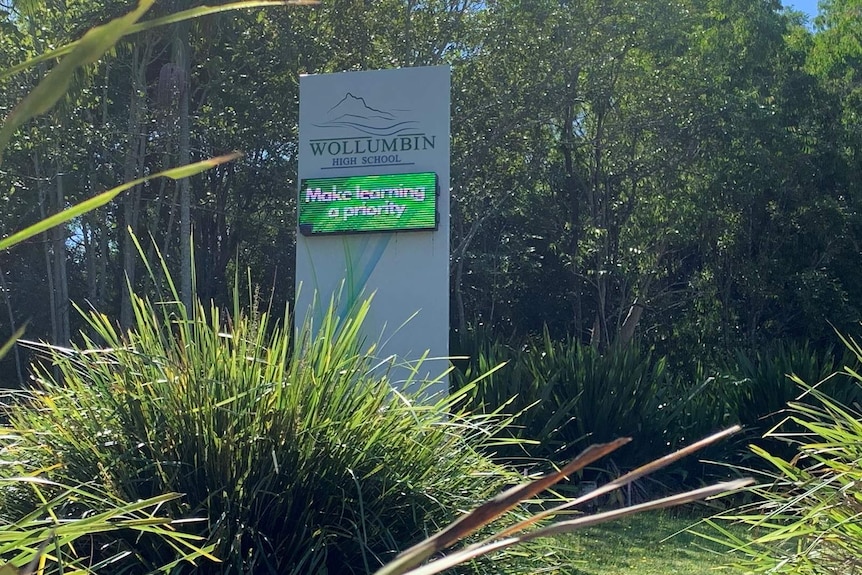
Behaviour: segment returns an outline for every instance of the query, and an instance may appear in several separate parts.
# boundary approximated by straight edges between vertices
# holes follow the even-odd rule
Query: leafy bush
[[[759,501],[718,517],[725,521],[737,521],[752,527],[752,541],[745,541],[714,521],[720,535],[708,535],[745,552],[748,566],[758,571],[799,575],[862,574],[862,411],[857,404],[850,406],[835,400],[819,388],[806,385],[799,377],[793,376],[793,380],[805,394],[804,401],[791,401],[785,419],[778,428],[767,433],[767,437],[792,445],[794,453],[790,458],[778,456],[756,446],[752,450],[773,470],[762,485],[751,489]],[[839,375],[852,379],[852,386],[862,390],[862,374],[849,368]],[[857,360],[862,360],[862,348],[854,342],[846,341]]]
[[[737,421],[748,429],[747,440],[755,442],[774,454],[789,458],[793,456],[794,450],[776,436],[765,433],[787,418],[784,411],[788,403],[799,399],[801,391],[795,380],[819,384],[820,391],[841,403],[849,404],[862,399],[862,393],[849,374],[835,371],[844,365],[853,366],[858,362],[853,354],[837,352],[832,349],[818,350],[807,342],[774,342],[766,349],[748,353],[738,350],[733,360],[721,370],[728,376],[724,379],[730,383],[727,398],[737,416]],[[802,401],[807,401],[803,395]]]
[[[268,314],[247,314],[237,307],[229,318],[216,308],[187,310],[175,302],[154,302],[134,297],[135,328],[122,334],[104,314],[86,314],[93,336],[74,349],[44,348],[52,365],[36,369],[36,388],[5,414],[17,436],[16,457],[32,466],[63,462],[48,477],[74,485],[95,479],[110,496],[132,501],[172,492],[185,494],[179,502],[167,502],[162,510],[174,518],[199,518],[204,521],[188,525],[211,543],[223,564],[205,563],[196,572],[246,573],[365,573],[382,564],[387,557],[517,480],[518,476],[495,464],[477,448],[488,449],[493,433],[487,418],[453,414],[456,396],[431,405],[417,405],[414,397],[393,393],[385,376],[374,372],[373,348],[364,348],[358,331],[369,305],[364,303],[350,319],[338,322],[331,313],[321,325],[299,329],[296,340]],[[122,542],[135,552],[126,559],[149,566],[171,562],[175,551],[148,537],[134,537]]]
[[[518,415],[507,432],[536,443],[528,449],[531,456],[559,461],[569,457],[590,443],[606,441],[626,434],[638,437],[637,448],[623,448],[608,465],[612,468],[629,469],[649,457],[656,457],[724,424],[727,415],[725,402],[713,400],[721,390],[712,377],[686,381],[669,373],[664,358],[632,346],[600,352],[571,338],[564,341],[553,341],[546,330],[542,338],[515,344],[505,344],[499,340],[476,338],[472,343],[469,362],[456,375],[456,381],[467,381],[477,375],[492,372],[482,379],[471,398],[474,409],[488,413],[501,411]]]

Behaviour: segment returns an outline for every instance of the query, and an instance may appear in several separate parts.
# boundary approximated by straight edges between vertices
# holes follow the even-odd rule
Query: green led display
[[[419,230],[435,230],[437,226],[437,178],[434,172],[419,173],[303,179],[300,187],[298,205],[300,233],[307,236],[320,234]]]

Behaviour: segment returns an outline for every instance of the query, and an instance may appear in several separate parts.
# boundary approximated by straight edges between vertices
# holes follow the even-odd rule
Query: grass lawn
[[[601,526],[580,531],[559,543],[574,555],[572,575],[698,575],[703,574],[740,575],[746,572],[739,568],[725,566],[731,559],[726,549],[689,533],[679,532],[694,524],[698,519],[693,516],[677,516],[659,512],[639,515]],[[564,552],[559,548],[558,553],[562,556]]]

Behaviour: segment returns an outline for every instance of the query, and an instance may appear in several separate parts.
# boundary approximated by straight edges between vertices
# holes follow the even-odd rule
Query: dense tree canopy
[[[776,0],[527,0],[386,0],[378,2],[332,0],[315,7],[276,7],[202,18],[189,25],[142,33],[81,74],[60,107],[20,129],[0,169],[0,233],[5,234],[125,180],[185,162],[242,149],[244,158],[189,179],[187,188],[160,180],[139,185],[110,206],[0,255],[0,338],[29,321],[27,338],[66,342],[80,327],[68,301],[94,306],[129,323],[124,286],[151,289],[126,230],[132,229],[151,253],[159,248],[181,277],[184,229],[192,230],[199,295],[227,303],[236,267],[250,267],[264,299],[282,303],[292,299],[299,74],[444,63],[452,65],[452,328],[458,334],[482,324],[506,334],[548,331],[557,336],[569,335],[602,349],[630,341],[709,358],[738,346],[755,347],[775,337],[830,341],[832,326],[850,331],[860,322],[862,290],[853,274],[860,264],[862,156],[862,1],[825,0],[813,30]],[[0,70],[21,61],[129,8],[124,2],[0,1]],[[6,114],[52,63],[0,79],[0,113]],[[10,355],[1,376],[7,385],[19,378]]]

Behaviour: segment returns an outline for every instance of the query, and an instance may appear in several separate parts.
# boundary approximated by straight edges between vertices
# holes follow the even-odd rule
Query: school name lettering
[[[422,151],[434,149],[436,144],[436,136],[423,134],[409,134],[387,138],[366,138],[332,139],[310,140],[309,145],[314,156],[344,156],[364,154],[374,154],[390,152]]]

